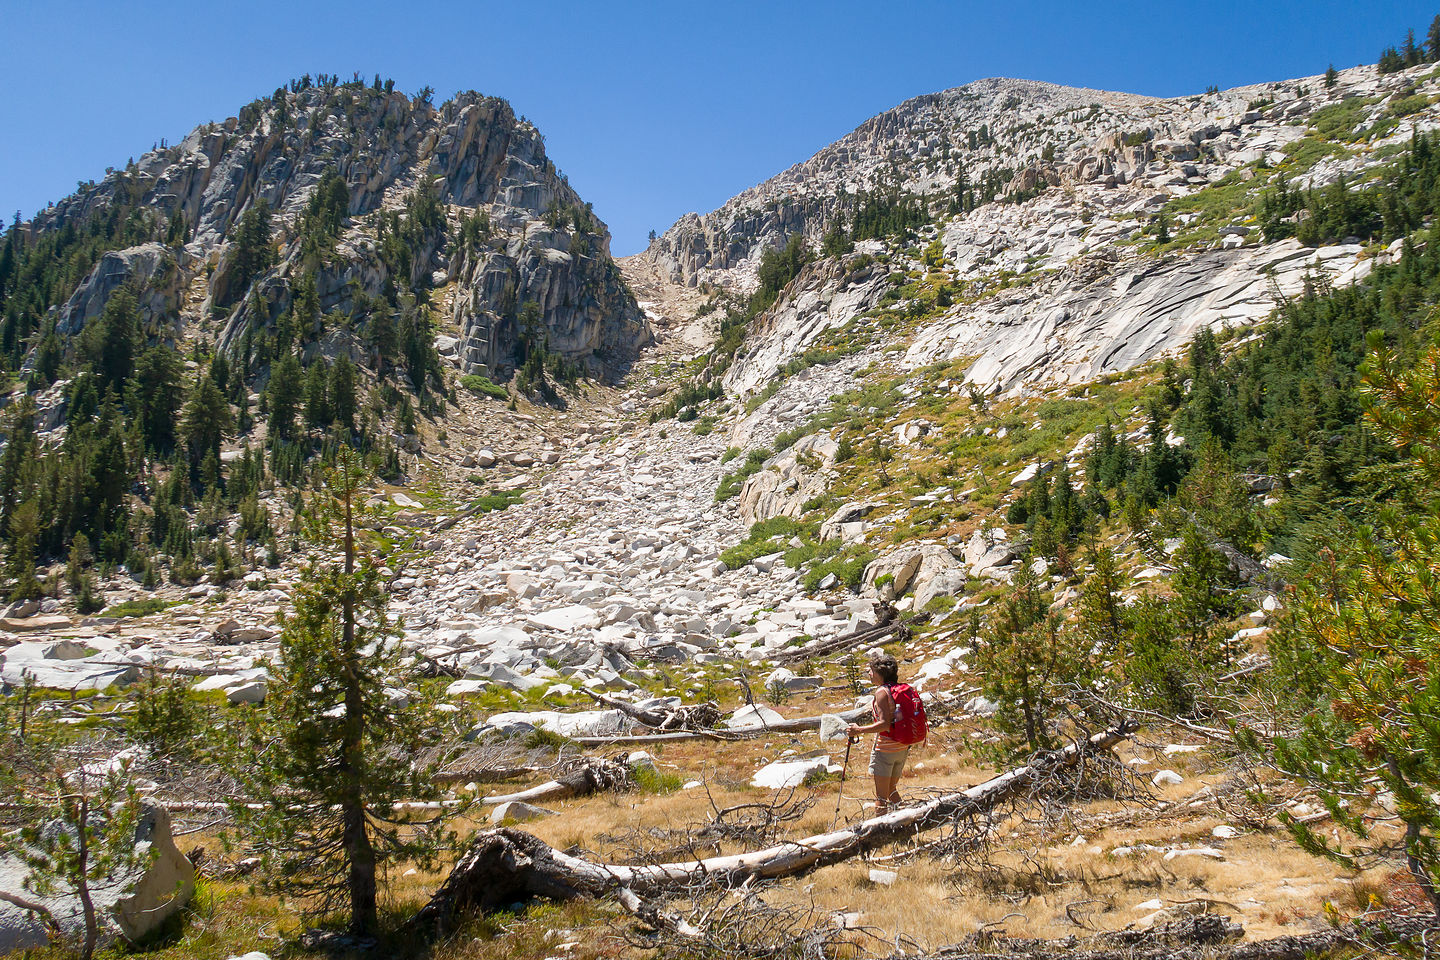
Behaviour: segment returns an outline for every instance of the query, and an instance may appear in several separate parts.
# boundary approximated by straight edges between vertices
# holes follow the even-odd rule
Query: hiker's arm
[[[877,733],[888,732],[893,725],[895,708],[893,699],[886,688],[880,687],[874,695],[875,702],[879,709],[880,719],[865,725],[851,724],[848,729],[850,736],[856,736],[873,732]]]

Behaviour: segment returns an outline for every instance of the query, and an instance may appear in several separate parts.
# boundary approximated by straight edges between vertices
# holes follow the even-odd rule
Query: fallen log
[[[586,688],[581,688],[589,697],[602,705],[619,711],[644,726],[663,732],[701,731],[713,728],[720,718],[721,714],[718,705],[711,701],[687,707],[683,706],[668,710],[643,710],[630,703],[600,694]]]
[[[443,770],[434,775],[434,782],[444,785],[456,783],[490,783],[529,778],[546,773],[553,769],[553,765],[541,766],[500,767],[490,768],[467,768]]]
[[[903,620],[889,620],[879,625],[809,646],[783,650],[770,658],[780,665],[798,662],[817,657],[830,656],[867,644],[876,643],[891,634],[898,634],[897,639],[908,640],[910,626],[928,622],[930,614],[919,613]]]
[[[496,805],[513,801],[530,803],[556,800],[589,795],[598,792],[617,789],[631,782],[629,768],[621,761],[591,758],[567,773],[555,779],[521,791],[509,794],[489,796],[480,799],[476,802],[483,805]]]
[[[789,719],[760,726],[729,730],[694,730],[669,733],[618,735],[598,737],[574,737],[568,739],[583,746],[607,746],[615,744],[634,744],[657,743],[681,740],[706,739],[725,741],[734,741],[766,736],[778,733],[791,733],[820,728],[823,715]],[[867,708],[857,708],[832,714],[848,722],[871,715]]]
[[[485,910],[534,897],[566,900],[594,896],[617,889],[648,897],[678,892],[698,883],[734,885],[750,880],[792,876],[845,860],[934,827],[990,810],[1059,770],[1074,765],[1082,756],[1109,748],[1129,736],[1138,726],[1128,721],[1112,729],[1038,756],[1031,762],[969,789],[865,820],[857,825],[799,840],[786,841],[758,851],[683,862],[636,865],[600,864],[556,850],[530,834],[505,828],[481,832],[425,907],[411,921],[412,927],[443,934],[460,910]]]

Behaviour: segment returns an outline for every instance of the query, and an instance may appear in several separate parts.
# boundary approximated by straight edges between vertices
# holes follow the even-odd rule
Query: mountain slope
[[[848,136],[705,215],[688,214],[626,264],[630,272],[684,286],[712,283],[746,294],[755,289],[764,254],[797,236],[820,255],[851,249],[889,267],[892,294],[918,318],[905,346],[909,366],[966,359],[965,379],[987,389],[1012,389],[1051,380],[1078,382],[1127,369],[1182,346],[1198,329],[1253,322],[1302,289],[1312,274],[1343,285],[1367,275],[1373,253],[1344,234],[1296,240],[1295,192],[1369,177],[1417,132],[1437,124],[1436,83],[1427,66],[1383,74],[1362,66],[1334,76],[1303,78],[1165,100],[999,78],[913,99],[864,123]],[[809,273],[752,327],[725,383],[743,394],[761,390],[776,371],[880,302],[885,293],[867,289],[848,312],[827,306],[848,288],[829,279],[828,292]],[[945,288],[943,308],[915,299],[937,284]],[[1278,193],[1290,207],[1267,219],[1266,196]]]

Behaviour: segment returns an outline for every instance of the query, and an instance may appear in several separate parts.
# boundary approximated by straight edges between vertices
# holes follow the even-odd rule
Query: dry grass
[[[1153,790],[1163,805],[1147,808],[1106,799],[1081,803],[1046,825],[1009,814],[994,827],[989,862],[931,859],[908,844],[761,888],[760,900],[775,908],[804,908],[809,923],[831,924],[833,915],[857,913],[864,933],[852,932],[856,952],[889,953],[899,937],[933,948],[986,928],[1030,936],[1061,937],[1141,923],[1155,911],[1141,905],[1158,899],[1163,907],[1200,901],[1241,921],[1252,938],[1296,932],[1332,902],[1343,913],[1360,913],[1377,901],[1397,901],[1397,885],[1385,871],[1350,877],[1298,850],[1281,830],[1249,832],[1230,840],[1215,840],[1210,831],[1222,823],[1244,826],[1201,789],[1225,781],[1223,764],[1206,750],[1165,756],[1158,744],[1125,744],[1116,753],[1147,779],[1160,769],[1176,770],[1185,782]],[[661,770],[707,785],[666,795],[607,794],[549,804],[558,814],[523,827],[557,848],[580,847],[598,860],[614,862],[646,858],[678,860],[754,848],[755,843],[698,835],[719,808],[773,800],[773,793],[748,786],[754,770],[790,751],[805,753],[821,746],[814,732],[738,742],[695,741],[651,749]],[[644,955],[632,943],[636,923],[610,902],[532,904],[511,912],[472,918],[461,931],[440,944],[386,943],[387,955],[440,960],[561,957],[583,959]],[[301,926],[291,907],[253,889],[245,880],[207,883],[181,925],[145,953],[159,960],[208,960],[260,949],[275,957],[309,957],[295,942]],[[900,791],[911,800],[980,783],[998,772],[967,749],[977,728],[969,722],[939,726],[927,747],[914,753]],[[781,826],[782,836],[798,838],[830,829],[841,784],[832,781],[797,791],[793,800],[812,799],[812,806]],[[439,883],[439,875],[415,873],[389,878],[386,909],[393,925],[414,912]],[[858,744],[851,756],[840,821],[859,820],[871,795],[866,746]],[[1224,860],[1188,855],[1165,860],[1163,850],[1113,857],[1113,849],[1148,845],[1163,848],[1219,847]],[[792,702],[783,712],[795,716],[820,712],[824,704]],[[898,874],[892,886],[870,882],[872,866]],[[829,744],[834,763],[843,757],[843,744]],[[207,853],[219,859],[219,843],[207,840]],[[466,830],[489,826],[479,814]]]

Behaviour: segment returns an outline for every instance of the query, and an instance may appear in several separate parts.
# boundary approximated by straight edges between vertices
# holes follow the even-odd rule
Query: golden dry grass
[[[1155,911],[1141,906],[1156,899],[1164,906],[1201,902],[1242,922],[1252,939],[1295,932],[1320,914],[1327,900],[1347,914],[1363,910],[1372,894],[1387,896],[1386,876],[1378,871],[1352,877],[1302,852],[1277,828],[1216,841],[1210,830],[1223,823],[1237,824],[1210,796],[1195,800],[1198,790],[1225,781],[1223,766],[1206,751],[1165,756],[1155,747],[1125,744],[1117,752],[1122,760],[1144,760],[1136,769],[1146,780],[1160,768],[1178,771],[1185,782],[1153,790],[1166,807],[1150,810],[1105,799],[1078,804],[1048,830],[1014,817],[996,824],[988,868],[904,855],[910,844],[766,886],[760,897],[775,908],[804,907],[822,924],[835,914],[855,913],[868,935],[855,935],[858,951],[906,937],[928,948],[956,941],[983,928],[1028,936],[1061,937],[1141,923]],[[546,804],[556,815],[522,826],[557,848],[579,847],[599,861],[618,862],[638,857],[684,860],[754,847],[708,838],[687,848],[718,807],[770,801],[775,794],[748,786],[754,770],[792,750],[803,754],[821,746],[814,732],[737,742],[691,741],[650,748],[661,770],[707,786],[665,794],[608,794]],[[612,902],[531,905],[518,912],[473,918],[454,937],[423,949],[414,944],[394,944],[394,955],[450,960],[631,957],[644,955],[626,940],[635,923]],[[177,934],[146,953],[160,960],[198,960],[262,949],[274,956],[308,956],[293,943],[300,926],[292,908],[254,890],[243,880],[209,883]],[[978,727],[955,724],[938,727],[927,747],[915,752],[900,791],[910,799],[978,784],[999,772],[966,749]],[[832,781],[796,791],[815,800],[809,810],[783,827],[783,837],[798,838],[830,829],[841,783]],[[397,921],[416,910],[440,882],[440,875],[399,871],[387,881],[387,910]],[[840,821],[859,820],[870,797],[867,745],[855,746]],[[1116,857],[1110,851],[1149,844],[1160,848],[1216,846],[1223,860],[1188,855],[1166,860],[1160,851]],[[796,702],[782,711],[793,716],[820,712],[821,704]],[[872,867],[896,873],[893,885],[871,883]],[[475,831],[489,826],[483,809],[463,828]],[[829,744],[830,757],[839,763],[844,745]],[[483,786],[494,793],[523,787],[516,784]],[[214,840],[204,842],[211,855],[220,853]]]

